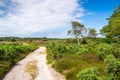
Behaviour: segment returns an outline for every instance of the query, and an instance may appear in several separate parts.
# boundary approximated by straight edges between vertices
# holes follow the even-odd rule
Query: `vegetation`
[[[109,38],[114,37],[120,38],[120,6],[118,6],[115,10],[111,17],[109,18],[108,19],[108,25],[104,26],[101,30],[101,33],[105,36]]]
[[[92,28],[88,29],[83,26],[83,24],[81,24],[78,22],[72,22],[72,26],[73,26],[72,30],[68,31],[68,33],[74,35],[75,37],[77,39],[71,38],[66,40],[66,43],[63,43],[51,42],[47,44],[47,50],[48,54],[47,56],[48,64],[49,62],[52,66],[54,68],[59,72],[65,75],[67,80],[120,80],[120,40],[119,42],[120,34],[120,23],[119,25],[120,19],[120,5],[114,12],[112,16],[108,19],[109,21],[108,25],[104,26],[101,31],[102,34],[106,36],[106,38],[95,38],[97,35],[96,30]],[[88,35],[83,34],[82,35],[83,27],[87,34]],[[80,43],[82,44],[77,44],[76,41],[76,39],[78,40],[82,41]],[[79,36],[81,36],[80,40],[79,38]],[[79,43],[79,41],[77,42]],[[83,44],[84,43],[86,44]]]
[[[120,35],[120,6],[118,6],[110,18],[108,18],[108,24],[103,27],[100,31],[103,36],[106,36],[106,38],[100,38],[96,37],[97,35],[97,33],[95,29],[94,28],[90,28],[88,29],[82,24],[76,21],[72,21],[72,29],[68,31],[68,35],[71,35],[75,37],[73,38],[63,39],[59,39],[55,38],[55,39],[45,37],[41,38],[26,38],[10,37],[0,38],[0,41],[10,41],[10,43],[4,43],[0,44],[0,80],[4,75],[2,74],[5,74],[12,66],[13,65],[21,59],[25,57],[28,53],[36,48],[36,45],[33,44],[28,44],[30,43],[34,42],[38,44],[38,43],[46,45],[47,49],[47,57],[48,63],[52,65],[53,68],[55,68],[55,70],[65,75],[67,80],[120,80],[120,39],[119,41]],[[36,66],[29,64],[31,65],[27,68],[27,72],[29,72],[33,77],[33,79],[36,75],[37,70]],[[21,44],[20,43],[18,44],[19,41],[25,41],[28,43],[27,45]],[[31,71],[33,67],[36,69],[36,73]],[[17,42],[16,43],[12,43],[15,42]],[[47,46],[46,44],[47,42]]]
[[[98,69],[93,67],[93,68],[84,69],[84,70],[78,73],[76,77],[79,79],[77,80],[100,80],[99,75],[98,77],[99,72],[98,74]]]
[[[88,37],[91,38],[98,36],[97,35],[97,33],[95,29],[94,28],[90,28],[88,33]]]
[[[82,37],[82,32],[84,29],[84,25],[78,22],[74,21],[70,22],[72,23],[72,30],[70,30],[68,31],[68,35],[70,35],[70,34],[74,36],[75,36],[76,40],[79,45],[80,41],[79,43],[79,37]]]
[[[107,72],[109,75],[109,79],[112,80],[120,80],[120,60],[115,58],[113,55],[109,55],[105,58],[104,62],[108,65],[106,66]]]
[[[25,57],[28,53],[36,49],[37,47],[37,45],[33,44],[22,44],[14,43],[11,43],[7,44],[0,44],[0,79],[3,77],[6,72],[10,70],[10,68],[20,60]]]
[[[120,60],[119,62],[120,54],[120,47],[118,43],[119,42],[111,43],[111,44],[104,42],[103,43],[93,42],[94,37],[93,39],[88,39],[88,40],[87,44],[80,44],[82,45],[76,44],[71,44],[57,43],[53,43],[53,42],[48,44],[47,46],[48,56],[47,54],[48,63],[51,63],[54,68],[59,72],[60,72],[65,75],[68,80],[94,80],[92,79],[98,80],[102,80],[100,79],[106,80],[110,80],[109,75],[114,74],[111,76],[115,77],[115,80],[119,79],[119,75],[120,71],[119,72],[120,65],[119,67]],[[111,55],[115,57],[112,58],[111,56],[111,58],[107,55]],[[109,72],[108,69],[111,70],[112,70],[111,73],[107,73]],[[86,76],[86,78],[85,79],[81,79],[84,78],[84,77]],[[82,76],[80,75],[85,74]],[[112,69],[113,67],[113,70]]]

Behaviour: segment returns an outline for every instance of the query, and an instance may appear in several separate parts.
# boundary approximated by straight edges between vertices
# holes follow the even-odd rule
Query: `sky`
[[[65,38],[70,36],[67,36],[67,31],[71,29],[72,28],[71,23],[71,21],[77,21],[84,24],[86,28],[95,28],[99,34],[99,31],[103,26],[107,24],[108,21],[105,19],[110,17],[114,10],[119,4],[120,6],[120,0],[0,0],[0,37],[7,37],[11,36],[20,37],[40,37],[59,38]]]

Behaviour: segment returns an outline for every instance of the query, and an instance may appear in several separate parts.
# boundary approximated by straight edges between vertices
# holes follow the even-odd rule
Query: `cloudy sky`
[[[112,13],[116,6],[120,5],[120,0],[0,0],[0,37],[14,36],[21,37],[44,37],[42,36],[51,37],[67,37],[67,30],[71,29],[71,21],[75,20],[80,22],[84,24],[87,27],[95,28],[97,31],[103,26],[106,24],[107,24],[106,18],[108,18]]]

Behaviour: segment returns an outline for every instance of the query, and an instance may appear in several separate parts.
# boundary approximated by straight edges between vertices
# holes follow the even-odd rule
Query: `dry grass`
[[[39,52],[39,54],[45,54],[47,52]]]
[[[29,73],[32,78],[32,80],[36,79],[34,78],[37,77],[38,73],[37,61],[33,60],[35,61],[30,61],[26,66],[25,70],[28,74]]]

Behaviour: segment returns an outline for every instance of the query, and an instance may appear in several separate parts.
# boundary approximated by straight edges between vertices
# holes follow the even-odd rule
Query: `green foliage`
[[[51,63],[52,67],[59,72],[60,72],[66,76],[67,80],[82,80],[81,77],[87,77],[91,79],[82,79],[85,80],[119,80],[120,72],[119,73],[120,65],[119,59],[120,61],[120,46],[119,39],[112,38],[111,40],[107,38],[94,38],[96,39],[91,38],[87,40],[87,44],[81,44],[69,43],[71,44],[63,43],[51,43],[47,44],[47,49],[48,53],[47,58],[48,62]],[[113,55],[114,57],[114,59],[111,58],[113,57],[108,58],[108,55]],[[98,69],[95,68],[97,67]],[[77,74],[77,78],[76,76]],[[113,61],[110,61],[111,60]],[[93,69],[94,68],[96,69]],[[83,74],[85,75],[82,75]]]
[[[120,58],[120,48],[119,50],[120,46],[116,44],[113,44],[109,45],[111,44],[102,43],[98,45],[97,48],[97,54],[99,57],[99,58],[103,60],[107,55],[111,54],[115,56],[116,58]]]
[[[80,43],[83,44],[87,44],[87,37],[84,37],[82,38]]]
[[[47,41],[48,40],[47,37],[43,37],[42,39],[43,41]]]
[[[89,39],[90,38],[98,36],[97,35],[96,30],[94,28],[90,28],[88,34]]]
[[[113,55],[108,55],[104,60],[105,64],[106,62],[107,73],[109,74],[110,80],[120,80],[120,60],[116,59]]]
[[[120,37],[120,6],[118,6],[115,10],[111,17],[108,19],[109,23],[108,21],[108,25],[104,26],[101,30],[101,33],[105,36],[109,38],[114,37]]]
[[[57,71],[62,73],[65,74],[65,75],[67,79],[68,80],[77,80],[76,74],[80,71],[84,69],[85,68],[89,68],[90,66],[92,67],[96,67],[103,68],[100,70],[101,75],[103,76],[104,73],[106,75],[105,71],[103,70],[104,68],[104,66],[102,62],[101,63],[101,59],[100,61],[97,56],[93,54],[90,54],[89,51],[93,49],[96,49],[96,46],[94,46],[94,43],[81,45],[75,44],[68,44],[54,43],[50,43],[48,44],[47,45],[47,49],[48,53],[47,57],[48,63],[52,63],[52,67],[54,67]]]
[[[97,68],[95,67],[90,67],[92,68],[88,68],[83,70],[79,72],[76,76],[78,79],[79,80],[100,80],[99,76],[99,72]]]
[[[48,59],[48,63],[50,63],[55,59],[61,58],[63,55],[68,54],[83,54],[88,52],[88,50],[85,45],[71,44],[67,45],[59,43],[55,43],[51,42],[53,43],[48,43],[47,46],[47,51],[49,52],[47,57]]]
[[[80,35],[82,38],[82,32],[84,29],[84,25],[76,21],[72,21],[71,24],[72,22],[72,30],[70,30],[68,31],[68,35],[72,35],[75,36],[77,44],[78,43],[79,44],[80,43],[79,40]]]
[[[37,48],[37,45],[33,44],[24,45],[22,44],[12,43],[14,44],[10,43],[12,44],[0,44],[0,80],[6,72],[9,71],[12,66],[13,65],[23,58],[26,56],[24,55],[26,55],[31,51],[32,51]]]

